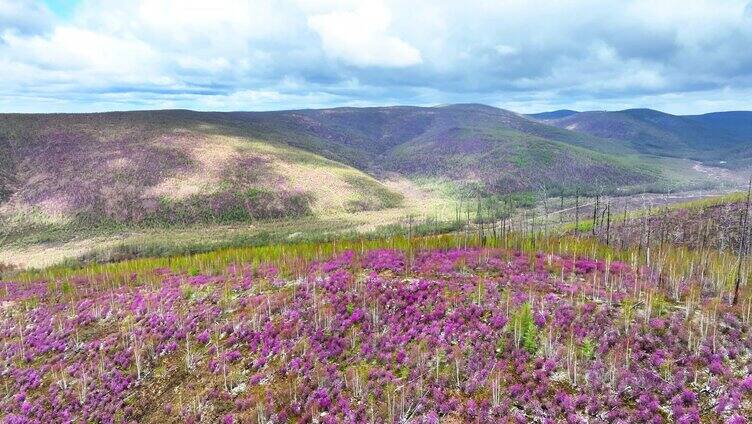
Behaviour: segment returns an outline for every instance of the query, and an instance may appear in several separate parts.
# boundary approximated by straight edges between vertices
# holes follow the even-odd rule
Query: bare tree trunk
[[[752,176],[750,179],[746,201],[745,209],[741,226],[740,231],[742,234],[739,249],[739,254],[733,301],[733,305],[736,305],[738,301],[739,291],[741,280],[743,259],[746,253],[746,248],[749,220],[750,204],[752,196]]]
[[[575,235],[579,236],[579,190],[577,190],[575,194]]]
[[[606,234],[606,245],[608,246],[610,242],[610,234],[611,218],[610,207],[610,203],[608,203],[607,208],[607,213]]]
[[[598,214],[599,200],[599,195],[596,195],[596,199],[594,208],[593,212],[592,227],[592,235],[596,237],[596,226]]]

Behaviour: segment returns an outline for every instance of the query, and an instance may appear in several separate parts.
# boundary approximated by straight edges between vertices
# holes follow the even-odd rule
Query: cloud
[[[434,0],[412,0],[409,4],[396,0],[211,0],[83,0],[65,17],[56,16],[32,0],[0,0],[0,111],[88,110],[172,107],[203,109],[280,109],[298,107],[389,104],[425,104],[469,101],[516,107],[523,111],[546,105],[645,105],[652,100],[666,107],[671,99],[684,102],[675,109],[703,109],[719,104],[752,109],[752,100],[742,95],[752,89],[752,2],[745,0],[714,1],[710,0],[640,0],[618,1],[587,0],[526,2],[522,0],[461,2]]]
[[[52,70],[77,70],[87,73],[99,73],[107,75],[126,75],[143,74],[145,66],[152,65],[156,59],[156,52],[148,45],[138,40],[118,38],[70,26],[57,26],[49,36],[39,36],[27,37],[10,34],[3,37],[8,55],[29,64]]]
[[[420,64],[422,60],[420,51],[406,42],[397,37],[388,34],[389,25],[391,20],[391,12],[380,2],[368,2],[352,11],[335,11],[330,13],[312,16],[308,18],[308,24],[321,38],[325,52],[330,56],[356,66],[404,67]]]
[[[517,53],[518,49],[512,46],[507,45],[503,44],[499,44],[494,47],[494,48],[498,54],[502,55],[503,56],[513,55]]]
[[[52,22],[52,14],[48,9],[32,0],[0,0],[0,34],[7,32],[15,32],[23,34],[33,34],[41,32],[49,28]]]

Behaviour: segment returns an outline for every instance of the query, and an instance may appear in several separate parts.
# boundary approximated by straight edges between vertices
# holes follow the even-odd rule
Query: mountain
[[[17,230],[26,225],[75,221],[87,225],[107,223],[151,224],[188,224],[202,222],[242,222],[301,216],[323,211],[377,209],[398,205],[401,197],[367,174],[347,165],[273,139],[259,139],[226,121],[226,115],[185,111],[150,111],[92,114],[0,115],[0,156],[3,160],[0,184],[3,194],[0,215],[6,218],[6,224]]]
[[[592,182],[611,188],[628,185],[656,182],[656,170],[649,165],[636,167],[633,161],[624,159],[635,155],[634,151],[620,144],[540,123],[513,112],[479,104],[458,104],[438,107],[389,107],[234,113],[224,118],[237,120],[237,124],[259,137],[278,140],[353,166],[379,178],[395,174],[410,178],[430,177],[448,181],[456,185],[472,185],[486,193],[505,193],[524,190],[538,189],[543,186],[569,188],[580,187]]]
[[[451,129],[505,129],[598,150],[623,153],[626,149],[589,136],[539,123],[513,112],[488,106],[475,104],[457,104],[437,107],[412,107],[408,106],[361,108],[344,108],[271,112],[241,112],[226,114],[223,119],[228,123],[233,120],[232,125],[261,136],[270,137],[294,144],[352,164],[369,168],[374,172],[389,166],[383,163],[384,156],[391,150],[409,141]]]
[[[621,111],[593,111],[576,113],[561,117],[541,117],[535,118],[543,123],[609,140],[618,141],[640,153],[662,156],[694,159],[711,163],[725,162],[734,156],[733,152],[742,149],[747,149],[752,139],[752,112],[724,112],[693,116],[681,116],[669,114],[650,109],[629,109]]]
[[[338,211],[350,212],[398,207],[403,196],[384,183],[389,179],[434,180],[459,188],[470,188],[485,195],[531,190],[589,188],[596,186],[609,189],[667,183],[669,179],[655,159],[639,155],[649,143],[644,140],[653,128],[672,125],[669,121],[646,124],[650,119],[633,110],[576,121],[595,113],[579,113],[543,123],[514,112],[478,104],[462,104],[437,107],[406,107],[345,108],[268,112],[200,112],[176,110],[74,114],[0,114],[0,214],[6,227],[17,229],[36,223],[60,222],[133,224],[144,225],[239,222],[308,216],[323,216]],[[698,147],[700,139],[675,137],[674,145]],[[603,126],[602,122],[630,122],[631,127]],[[638,141],[626,144],[620,141],[622,134]],[[686,118],[691,125],[702,125]]]
[[[688,116],[686,117],[700,123],[704,126],[720,133],[726,134],[740,141],[737,146],[730,150],[724,157],[720,158],[724,165],[736,168],[749,168],[752,164],[752,112],[748,111],[731,111],[727,112],[718,112],[699,115]]]
[[[752,112],[748,111],[731,111],[727,112],[718,112],[699,115],[689,115],[685,117],[701,124],[705,127],[720,132],[725,133],[730,136],[746,142],[752,145]]]
[[[567,117],[578,113],[580,112],[572,110],[566,109],[561,109],[553,111],[532,114],[525,115],[533,119],[542,120],[558,119]]]

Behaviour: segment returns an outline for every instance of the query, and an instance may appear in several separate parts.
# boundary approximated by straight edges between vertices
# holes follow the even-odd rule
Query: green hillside
[[[268,112],[200,112],[177,110],[73,114],[0,114],[0,261],[48,263],[64,243],[69,254],[80,255],[128,240],[143,246],[201,242],[212,246],[235,245],[271,239],[348,231],[367,231],[402,223],[407,216],[446,219],[455,216],[457,204],[483,196],[493,197],[510,193],[542,193],[607,192],[624,194],[650,190],[666,190],[706,184],[705,174],[693,171],[691,163],[648,155],[639,143],[629,143],[543,123],[513,112],[484,105],[466,104],[435,107],[346,108]],[[138,248],[156,252],[163,248]]]
[[[588,135],[619,142],[640,153],[662,156],[693,159],[711,164],[736,163],[737,151],[746,151],[752,141],[752,112],[726,112],[692,116],[677,116],[649,109],[630,109],[616,112],[596,111],[574,113],[563,116],[540,114],[530,116],[544,123]]]
[[[246,222],[304,216],[326,212],[397,207],[402,199],[372,177],[347,165],[273,139],[261,139],[237,126],[228,125],[215,115],[183,111],[157,111],[74,115],[0,115],[0,144],[3,150],[3,202],[0,212],[6,226],[18,232],[27,227],[61,224],[89,226],[108,225],[184,225],[188,224]]]

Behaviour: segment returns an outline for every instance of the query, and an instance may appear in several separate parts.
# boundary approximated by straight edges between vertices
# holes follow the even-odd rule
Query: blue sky
[[[0,0],[0,112],[41,112],[184,108],[203,110],[264,110],[316,107],[408,104],[427,105],[475,101],[527,113],[568,107],[580,110],[649,107],[675,113],[700,113],[719,110],[752,110],[752,3],[748,0],[561,0],[433,1],[359,0],[344,1],[322,0],[45,0]]]
[[[53,13],[57,16],[62,19],[69,19],[72,15],[76,6],[81,2],[78,0],[46,0],[41,2]]]

